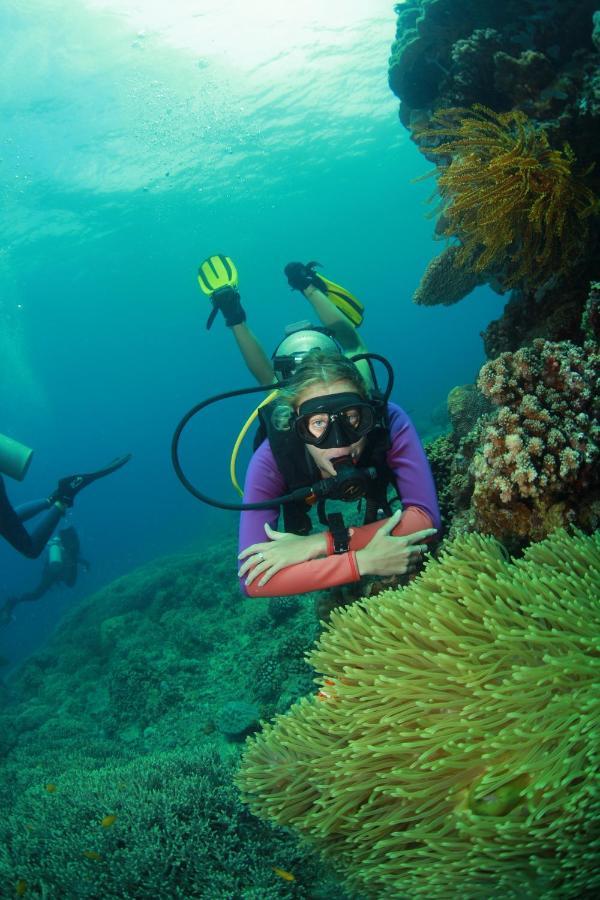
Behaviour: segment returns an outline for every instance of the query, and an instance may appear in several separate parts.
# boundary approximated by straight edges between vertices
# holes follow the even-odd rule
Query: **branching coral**
[[[542,284],[553,276],[560,275],[579,258],[587,242],[589,217],[600,210],[597,198],[576,173],[576,160],[568,144],[562,151],[551,148],[545,133],[539,129],[519,110],[499,114],[480,104],[469,108],[441,109],[433,116],[428,127],[415,135],[424,154],[444,158],[439,165],[438,190],[443,202],[443,215],[440,230],[446,237],[458,237],[462,245],[457,262],[469,266],[476,272],[502,272],[502,284],[506,287],[526,284],[530,287]]]
[[[499,537],[518,536],[538,540],[559,525],[574,521],[585,524],[586,514],[597,484],[597,469],[600,452],[600,427],[598,420],[600,361],[597,345],[590,341],[583,349],[568,342],[555,343],[537,339],[531,347],[504,354],[483,366],[477,384],[484,395],[500,408],[482,430],[480,448],[474,456],[471,468],[475,481],[472,503],[478,529]]]
[[[103,767],[73,765],[57,777],[53,793],[44,788],[45,772],[40,767],[27,771],[29,785],[9,800],[0,824],[0,896],[16,897],[15,885],[25,881],[28,897],[95,899],[100,898],[138,898],[142,900],[161,898],[204,898],[219,900],[231,898],[280,898],[284,895],[272,867],[274,862],[302,873],[307,896],[318,896],[320,864],[304,850],[298,850],[290,834],[266,829],[242,807],[232,781],[232,763],[223,763],[216,752],[195,746],[194,750],[147,754],[127,763],[108,759]],[[109,816],[109,825],[103,825],[104,816]]]
[[[323,676],[320,697],[305,698],[249,743],[238,780],[245,799],[257,815],[294,827],[346,869],[353,882],[370,896],[392,898],[520,898],[554,900],[594,895],[600,888],[600,793],[598,789],[600,694],[599,594],[600,590],[600,537],[569,536],[563,531],[528,549],[522,559],[511,564],[496,540],[471,534],[455,541],[410,586],[401,591],[389,591],[332,614],[331,622],[309,660]]]

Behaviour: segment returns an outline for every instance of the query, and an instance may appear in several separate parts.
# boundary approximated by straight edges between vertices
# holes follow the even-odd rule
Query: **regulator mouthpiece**
[[[324,479],[313,485],[313,492],[317,497],[350,502],[358,500],[366,494],[369,482],[377,477],[376,467],[358,468],[352,464],[349,457],[345,457],[339,460],[334,460],[333,464],[336,471],[336,477]]]

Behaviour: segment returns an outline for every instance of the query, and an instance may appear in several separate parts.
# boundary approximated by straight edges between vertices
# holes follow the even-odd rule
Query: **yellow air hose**
[[[239,449],[248,431],[258,416],[259,409],[271,402],[278,395],[278,389],[271,391],[267,396],[254,410],[243,426],[237,438],[232,451],[230,463],[230,476],[232,484],[239,494],[243,497],[243,491],[238,482],[236,472],[236,466]]]

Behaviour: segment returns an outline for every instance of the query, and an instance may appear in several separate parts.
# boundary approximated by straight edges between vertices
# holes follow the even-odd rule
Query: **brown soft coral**
[[[496,272],[505,288],[521,285],[538,286],[568,269],[580,256],[587,243],[589,217],[600,210],[598,200],[576,172],[576,156],[567,144],[562,151],[551,148],[546,135],[519,110],[499,114],[480,104],[469,108],[441,109],[433,116],[429,126],[416,135],[422,152],[427,156],[442,157],[439,165],[438,190],[443,202],[443,216],[439,229],[444,236],[457,238],[461,241],[460,260],[478,273]]]

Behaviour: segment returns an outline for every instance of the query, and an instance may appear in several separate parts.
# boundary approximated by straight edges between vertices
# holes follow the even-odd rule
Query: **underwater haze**
[[[1,184],[0,307],[0,430],[36,449],[33,463],[24,483],[6,483],[15,505],[48,495],[62,475],[95,469],[124,453],[134,454],[129,466],[82,492],[66,519],[77,528],[91,571],[82,575],[75,590],[54,590],[39,603],[19,605],[11,627],[2,629],[0,654],[15,663],[41,644],[67,608],[112,579],[157,556],[207,544],[236,531],[237,514],[203,506],[183,491],[170,466],[170,441],[175,426],[187,409],[212,394],[253,384],[221,317],[206,331],[209,304],[196,283],[197,263],[212,253],[226,253],[236,261],[247,321],[271,353],[288,323],[308,318],[307,303],[289,289],[282,270],[289,260],[320,260],[326,274],[352,290],[367,306],[361,333],[369,349],[387,356],[396,372],[394,399],[410,413],[424,439],[436,432],[435,415],[452,386],[473,381],[484,359],[480,332],[502,309],[504,301],[483,287],[456,307],[416,307],[410,299],[429,260],[439,252],[428,215],[433,179],[415,180],[431,170],[398,121],[398,101],[387,85],[387,63],[396,23],[393,4],[385,0],[315,0],[247,3],[240,0],[9,0],[0,7]],[[231,447],[251,402],[222,402],[196,421],[185,444],[185,462],[194,481],[214,497],[236,502],[227,474]],[[41,561],[24,560],[6,544],[0,546],[0,599],[29,589],[39,576]]]

